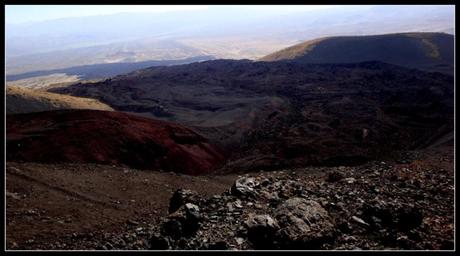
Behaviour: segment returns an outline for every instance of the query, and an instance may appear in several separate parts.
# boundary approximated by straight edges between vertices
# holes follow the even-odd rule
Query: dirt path
[[[208,196],[221,193],[228,189],[236,176],[232,175],[215,177],[209,176],[196,177],[166,173],[141,171],[119,167],[87,164],[83,165],[64,164],[52,165],[29,163],[17,163],[9,162],[6,169],[7,211],[7,248],[39,248],[46,249],[46,245],[56,237],[60,238],[82,235],[99,236],[107,232],[115,232],[123,230],[127,225],[127,221],[142,222],[150,222],[166,214],[171,194],[178,188],[186,188],[195,190],[204,196]]]
[[[81,200],[86,201],[93,203],[99,204],[105,206],[112,207],[117,209],[121,208],[118,205],[99,200],[96,199],[86,195],[73,190],[68,189],[64,187],[60,187],[43,181],[35,178],[33,177],[29,174],[27,174],[20,170],[15,167],[10,167],[12,168],[7,169],[7,173],[13,175],[14,175],[31,182],[36,183],[50,189],[51,190],[55,190],[69,196],[74,197]],[[31,171],[26,168],[24,168],[28,171]]]

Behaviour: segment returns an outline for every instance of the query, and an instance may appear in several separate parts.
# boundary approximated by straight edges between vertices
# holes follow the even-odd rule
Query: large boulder
[[[277,231],[276,238],[279,244],[282,249],[318,249],[328,239],[332,238],[334,234],[334,224],[332,219],[326,210],[318,203],[314,201],[301,198],[291,198],[279,206],[275,211],[275,217],[278,223],[281,228]]]
[[[251,241],[255,249],[272,249],[274,245],[274,238],[276,233],[279,229],[279,225],[275,219],[268,215],[250,215],[248,219],[246,220],[245,224],[247,228],[249,241]]]
[[[372,226],[372,228],[379,229],[383,227],[390,228],[394,228],[396,221],[396,205],[387,204],[383,201],[375,200],[371,200],[370,202],[364,203],[360,210],[362,211],[362,218]]]
[[[165,225],[173,221],[174,226],[180,226],[180,228],[174,229],[175,233],[179,233],[178,237],[182,236],[189,236],[194,234],[199,228],[202,217],[198,206],[191,203],[187,203],[173,213],[168,216],[169,221],[166,222]],[[168,234],[172,236],[174,234]]]
[[[183,229],[182,225],[180,221],[176,219],[169,219],[163,223],[162,230],[162,234],[169,236],[173,239],[178,239],[183,236]]]
[[[170,249],[170,246],[169,241],[167,238],[167,237],[162,236],[159,234],[153,234],[150,240],[150,249],[153,250],[166,250]]]
[[[256,178],[250,177],[243,177],[238,179],[234,182],[234,183],[231,188],[231,193],[236,196],[241,197],[254,197],[258,194],[256,190],[254,189],[258,184],[255,179]]]
[[[169,207],[169,213],[172,213],[178,210],[179,208],[187,203],[197,203],[200,199],[197,193],[193,191],[186,189],[179,189],[174,192],[174,193],[170,200]]]

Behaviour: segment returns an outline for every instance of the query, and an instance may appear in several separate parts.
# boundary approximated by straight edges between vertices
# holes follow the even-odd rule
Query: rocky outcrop
[[[359,167],[320,168],[300,170],[285,170],[248,175],[237,178],[231,188],[225,193],[207,198],[200,198],[196,193],[185,190],[177,190],[170,200],[175,203],[178,197],[185,198],[194,195],[193,203],[184,202],[176,212],[166,218],[158,225],[151,225],[152,237],[148,238],[154,246],[164,248],[168,243],[169,249],[202,250],[288,250],[297,249],[304,250],[321,249],[353,250],[366,249],[411,249],[448,248],[453,244],[448,232],[441,231],[441,226],[433,222],[437,215],[423,209],[428,206],[439,211],[448,211],[447,203],[440,204],[441,200],[422,196],[428,195],[441,188],[433,184],[446,184],[425,177],[416,170],[404,169],[401,173],[398,166],[382,162],[373,162]],[[179,230],[184,230],[187,217],[198,222],[198,228],[188,233]],[[319,175],[306,175],[302,172],[323,173]],[[161,233],[165,229],[171,229],[172,233]],[[423,190],[415,180],[426,186]],[[454,195],[449,193],[449,199]],[[442,238],[437,238],[442,233]]]
[[[129,225],[125,232],[110,234],[103,239],[89,238],[88,244],[96,244],[90,248],[123,249],[194,250],[288,250],[296,249],[309,250],[315,249],[324,250],[409,250],[453,249],[454,213],[454,187],[453,172],[442,168],[434,167],[430,164],[418,165],[402,163],[420,161],[405,157],[407,161],[383,162],[373,162],[357,167],[311,167],[293,170],[289,169],[267,172],[254,173],[236,178],[233,185],[224,193],[206,197],[190,190],[180,189],[171,194],[170,213],[158,220],[149,219],[134,225]],[[244,185],[250,186],[251,196],[244,196],[232,189]],[[340,173],[340,179],[330,178],[339,176],[335,173]],[[74,242],[81,243],[81,239]]]
[[[174,193],[170,200],[169,209],[169,213],[173,213],[179,209],[179,208],[187,203],[195,203],[200,199],[198,195],[193,191],[186,189],[179,189],[174,192]]]
[[[311,200],[307,200],[303,198],[291,198],[279,206],[275,211],[275,217],[279,222],[282,227],[277,233],[282,248],[297,249],[303,249],[308,248],[312,249],[319,248],[325,239],[333,237],[334,224],[328,213],[318,202]]]
[[[235,181],[235,182],[231,188],[231,193],[239,197],[253,197],[257,195],[257,193],[254,188],[254,187],[258,185],[255,181],[255,179],[251,177],[247,178],[241,178]]]
[[[271,215],[250,215],[248,219],[245,223],[247,229],[247,233],[248,239],[254,246],[254,248],[263,248],[268,249],[266,248],[274,247],[276,242],[275,235],[280,228],[277,221],[270,216]]]

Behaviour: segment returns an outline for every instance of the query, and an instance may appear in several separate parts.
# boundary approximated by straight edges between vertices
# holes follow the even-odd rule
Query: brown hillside
[[[98,163],[120,165],[125,165],[140,169],[159,169],[190,174],[203,174],[211,171],[223,161],[224,157],[220,151],[200,136],[181,125],[134,116],[118,112],[87,110],[62,110],[56,111],[11,115],[7,115],[7,161],[19,161],[53,163],[58,162],[85,163]]]
[[[107,110],[113,110],[112,108],[105,104],[98,101],[99,100],[64,95],[41,91],[34,90],[15,86],[7,86],[6,91],[6,113],[11,114],[20,113],[37,112],[62,109],[84,109]]]

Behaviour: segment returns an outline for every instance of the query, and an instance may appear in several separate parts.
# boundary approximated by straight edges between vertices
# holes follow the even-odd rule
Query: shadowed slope
[[[289,47],[261,58],[262,61],[274,61],[287,60],[304,63],[347,63],[369,61],[380,61],[392,64],[421,69],[429,71],[435,71],[452,74],[453,72],[454,50],[454,36],[443,33],[400,33],[393,34],[366,36],[352,36],[330,37],[322,38],[309,41]]]
[[[263,168],[277,168],[281,166],[303,166],[311,164],[325,164],[332,165],[357,164],[370,159],[378,158],[397,149],[419,147],[429,139],[435,140],[453,127],[453,76],[437,73],[430,73],[375,61],[371,62],[340,64],[309,64],[283,61],[267,62],[218,60],[171,67],[155,67],[138,71],[101,82],[75,85],[64,88],[56,88],[51,91],[78,96],[96,98],[120,111],[127,111],[156,118],[161,118],[194,127],[199,133],[232,153],[226,165],[230,171]]]

